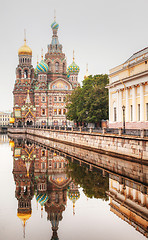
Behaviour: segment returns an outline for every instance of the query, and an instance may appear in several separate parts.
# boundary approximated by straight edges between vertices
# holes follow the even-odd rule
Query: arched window
[[[55,64],[55,71],[58,72],[59,70],[59,63],[57,61]]]
[[[57,115],[57,109],[54,109],[54,115]]]
[[[63,63],[63,74],[65,71],[65,63]]]
[[[63,115],[67,114],[66,113],[66,109],[63,109]]]
[[[57,97],[54,97],[54,101],[56,102],[57,101]]]
[[[23,59],[23,64],[24,62],[24,57]]]
[[[45,155],[45,150],[42,150],[42,157],[46,156]]]
[[[72,77],[72,82],[73,80],[73,75]]]
[[[61,109],[59,109],[58,113],[59,111],[59,115],[61,115]]]
[[[21,79],[21,70],[19,69],[18,71],[19,79]]]
[[[42,115],[45,115],[45,109],[42,109]]]
[[[31,80],[33,77],[33,70],[31,70]]]
[[[49,71],[51,71],[51,63],[49,61],[48,64]]]
[[[25,69],[24,72],[24,78],[28,78],[28,70]]]

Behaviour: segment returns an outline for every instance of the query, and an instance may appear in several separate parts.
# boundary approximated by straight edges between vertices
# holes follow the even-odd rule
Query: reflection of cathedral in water
[[[14,141],[10,141],[10,144],[13,151],[13,172],[16,188],[15,195],[18,201],[18,206],[17,215],[21,220],[23,224],[24,234],[25,238],[25,231],[26,221],[31,217],[32,211],[31,205],[31,201],[35,195],[38,207],[41,206],[41,216],[42,218],[44,208],[47,213],[47,220],[50,220],[52,227],[53,234],[51,239],[59,239],[57,233],[59,223],[62,219],[62,214],[65,209],[67,202],[67,195],[71,201],[72,199],[74,209],[75,208],[75,202],[80,196],[78,188],[71,179],[67,177],[66,171],[67,167],[67,161],[65,157],[57,152],[48,149],[34,144],[26,140],[20,140],[18,139]],[[73,213],[75,211],[73,208]]]
[[[148,194],[147,196],[148,191],[148,187],[144,186],[143,184],[132,181],[113,174],[110,174],[108,195],[110,196],[110,210],[119,217],[135,228],[135,229],[141,233],[145,236],[148,237]]]

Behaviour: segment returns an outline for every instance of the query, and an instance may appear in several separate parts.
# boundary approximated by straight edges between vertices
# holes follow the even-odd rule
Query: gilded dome
[[[48,66],[42,59],[41,62],[38,64],[37,65],[36,69],[37,73],[42,72],[48,72]]]
[[[30,47],[26,45],[26,40],[24,40],[24,45],[23,46],[19,48],[18,53],[18,55],[28,55],[32,56],[32,51]]]

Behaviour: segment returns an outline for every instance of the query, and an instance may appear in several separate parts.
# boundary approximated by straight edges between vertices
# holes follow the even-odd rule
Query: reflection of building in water
[[[13,171],[16,188],[15,195],[18,201],[18,205],[17,216],[22,220],[24,231],[24,237],[25,235],[25,228],[26,222],[31,216],[32,211],[31,206],[31,201],[34,195],[34,191],[33,176],[33,160],[35,156],[33,154],[34,150],[33,146],[24,142],[23,147],[19,141],[19,139],[15,144],[13,150],[13,155],[14,159],[13,166]]]
[[[14,160],[13,165],[13,171],[16,188],[15,195],[18,201],[18,207],[17,216],[22,220],[24,231],[24,237],[25,235],[25,231],[26,221],[30,218],[32,213],[31,202],[35,192],[37,204],[41,207],[41,217],[43,216],[43,212],[44,206],[47,213],[47,220],[51,220],[52,228],[53,232],[52,239],[58,239],[57,231],[59,223],[62,219],[62,214],[65,209],[67,202],[67,191],[71,182],[71,179],[67,177],[66,170],[67,160],[63,155],[43,147],[35,145],[27,140],[16,139],[18,140],[10,141],[11,148],[13,151],[13,156]],[[76,191],[78,190],[76,186],[72,185]]]
[[[72,181],[69,185],[69,189],[68,194],[69,199],[72,201],[73,205],[73,215],[75,215],[75,205],[76,201],[80,198],[80,193],[78,189],[78,185],[77,185],[73,182]]]
[[[110,210],[123,220],[130,224],[131,225],[138,231],[144,235],[148,237],[148,196],[147,194],[148,188],[143,185],[139,183],[137,183],[124,179],[121,177],[114,175],[110,175],[109,184],[109,190],[108,194],[110,197]]]
[[[9,143],[8,135],[4,134],[0,134],[0,144]]]

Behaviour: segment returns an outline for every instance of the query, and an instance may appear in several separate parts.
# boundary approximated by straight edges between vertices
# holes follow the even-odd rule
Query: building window
[[[148,103],[146,103],[146,119],[148,122]]]
[[[19,69],[18,71],[19,79],[21,79],[21,70]]]
[[[57,109],[54,109],[54,115],[57,115]]]
[[[57,97],[54,97],[54,101],[56,102],[57,101]]]
[[[42,150],[41,154],[43,158],[45,155],[45,150]]]
[[[43,161],[42,165],[42,169],[45,169],[45,163]]]
[[[28,78],[28,71],[26,69],[24,72],[24,78]]]
[[[55,64],[55,71],[58,72],[59,70],[59,63],[57,61]]]
[[[140,104],[138,104],[138,121],[140,121]]]
[[[64,103],[66,99],[64,96],[63,99]]]
[[[59,101],[61,101],[61,97],[59,97]]]
[[[133,121],[133,104],[132,106],[131,104],[130,109],[131,121]]]
[[[66,109],[63,109],[63,115],[67,114],[66,113]]]
[[[42,102],[45,102],[45,97],[42,97]]]
[[[116,123],[117,119],[116,106],[115,108],[114,106],[114,120]]]
[[[59,109],[58,113],[59,111],[59,115],[61,115],[61,109]]]
[[[48,64],[49,71],[51,71],[51,63],[49,61]]]
[[[45,115],[45,109],[42,109],[42,115]]]

